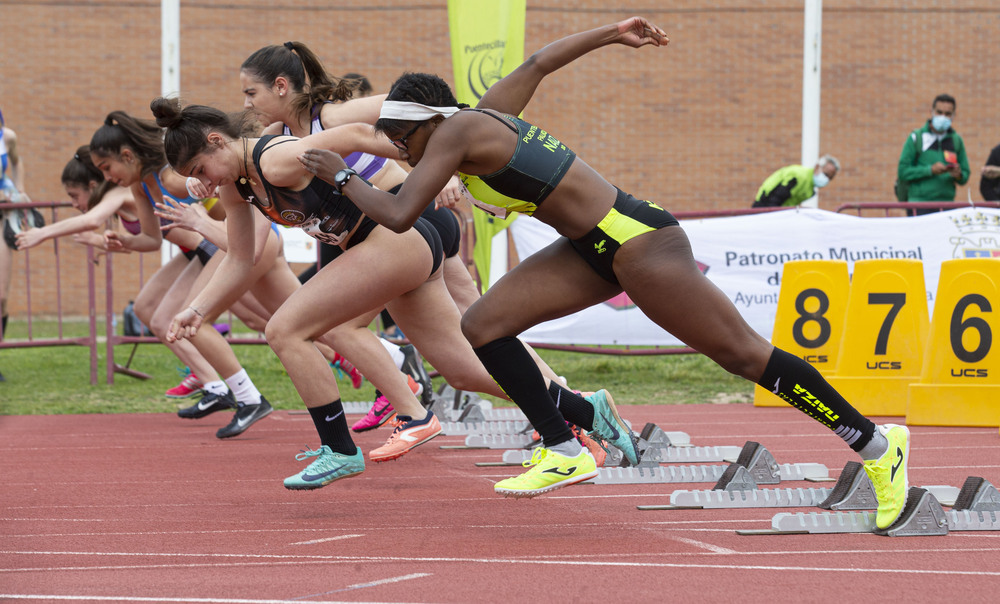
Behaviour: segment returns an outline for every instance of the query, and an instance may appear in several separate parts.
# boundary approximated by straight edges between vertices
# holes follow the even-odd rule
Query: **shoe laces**
[[[527,468],[538,465],[548,454],[548,450],[542,447],[538,447],[533,450],[532,456],[529,460],[522,462],[522,466]]]
[[[304,461],[312,457],[322,457],[324,451],[322,446],[316,450],[311,450],[307,448],[300,451],[300,453],[296,454],[296,460],[300,461]]]

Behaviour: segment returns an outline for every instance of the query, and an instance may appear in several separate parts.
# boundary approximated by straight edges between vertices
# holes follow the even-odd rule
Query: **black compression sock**
[[[872,438],[876,425],[861,414],[833,388],[811,364],[796,356],[775,347],[761,378],[757,383],[832,430],[846,442],[855,451],[860,451]]]
[[[565,419],[571,423],[589,432],[593,429],[594,411],[594,406],[580,395],[552,381],[549,387],[550,396]]]
[[[498,385],[518,406],[541,436],[547,448],[572,439],[573,435],[546,389],[543,376],[525,347],[517,338],[503,337],[473,350]]]
[[[321,445],[327,445],[334,452],[352,456],[357,452],[357,448],[353,442],[347,424],[341,400],[339,398],[326,405],[308,409],[320,437]]]

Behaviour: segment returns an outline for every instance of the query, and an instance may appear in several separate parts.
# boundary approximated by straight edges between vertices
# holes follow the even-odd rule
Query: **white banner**
[[[317,251],[318,241],[306,233],[303,229],[296,227],[287,227],[278,225],[284,244],[284,254],[288,263],[307,263],[311,264],[317,262]]]
[[[709,279],[722,289],[754,329],[769,340],[773,327],[784,262],[792,260],[846,260],[850,273],[856,260],[895,258],[917,259],[923,262],[929,307],[931,311],[942,260],[972,257],[1000,257],[1000,210],[980,208],[954,210],[916,217],[864,218],[814,209],[801,209],[733,217],[681,221],[682,226],[690,239],[696,260]],[[645,317],[623,294],[609,301],[563,318],[541,324],[523,334],[527,341],[555,344],[681,345],[678,340]],[[519,258],[525,258],[557,238],[554,230],[537,220],[523,216],[510,226]]]

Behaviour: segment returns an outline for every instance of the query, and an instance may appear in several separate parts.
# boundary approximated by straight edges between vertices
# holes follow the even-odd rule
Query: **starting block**
[[[690,444],[690,436],[683,432],[665,432],[653,423],[647,423],[639,437],[640,467],[657,467],[662,463],[720,462],[738,457],[740,448],[733,446],[695,447]],[[531,449],[506,450],[503,455],[504,465],[518,465],[530,459],[532,454]],[[615,447],[609,445],[603,467],[627,467],[628,463],[621,451]]]
[[[910,487],[906,505],[895,523],[886,529],[878,529],[875,523],[875,511],[845,511],[850,510],[874,509],[878,506],[870,483],[859,462],[849,462],[845,467],[840,479],[827,499],[818,506],[835,512],[781,513],[772,517],[772,529],[737,531],[741,535],[786,534],[872,533],[886,536],[932,536],[945,535],[952,531],[1000,530],[1000,494],[994,486],[981,477],[968,477],[961,489],[949,486]],[[951,510],[945,511],[942,504],[952,503]]]
[[[716,489],[724,489],[734,476],[738,478],[741,474],[739,469],[730,469],[735,465],[742,466],[749,476],[758,484],[776,484],[782,480],[822,480],[829,477],[828,470],[825,465],[812,463],[798,464],[777,464],[769,452],[758,443],[748,441],[744,446],[737,461],[729,466],[715,465],[673,466],[644,466],[641,462],[638,467],[598,468],[598,476],[593,479],[594,484],[640,484],[716,482]],[[726,471],[733,475],[724,479]]]
[[[516,407],[510,407],[494,408],[491,402],[484,400],[476,393],[456,390],[445,383],[432,397],[430,408],[442,423],[447,422],[478,423],[490,421],[527,421],[523,413]]]
[[[831,489],[804,488],[772,489],[759,489],[757,484],[778,484],[782,478],[782,468],[767,449],[756,442],[748,441],[742,449],[736,461],[725,468],[712,490],[693,491],[679,490],[672,492],[669,505],[637,506],[641,510],[712,508],[804,507],[812,507],[828,496]],[[806,480],[824,480],[829,479],[826,467],[819,464],[799,464],[795,467],[800,470]]]

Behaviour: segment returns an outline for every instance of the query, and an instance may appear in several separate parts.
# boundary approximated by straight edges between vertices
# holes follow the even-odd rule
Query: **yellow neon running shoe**
[[[876,515],[876,524],[879,529],[886,529],[896,521],[905,506],[908,492],[908,483],[907,470],[909,450],[909,431],[905,426],[886,424],[876,428],[888,441],[888,449],[879,460],[868,460],[864,462],[864,468],[872,483],[878,503]]]
[[[531,468],[521,475],[499,481],[494,487],[496,493],[509,497],[532,497],[596,477],[598,473],[593,456],[585,449],[576,457],[570,458],[541,447],[535,449],[531,459],[521,465]]]

